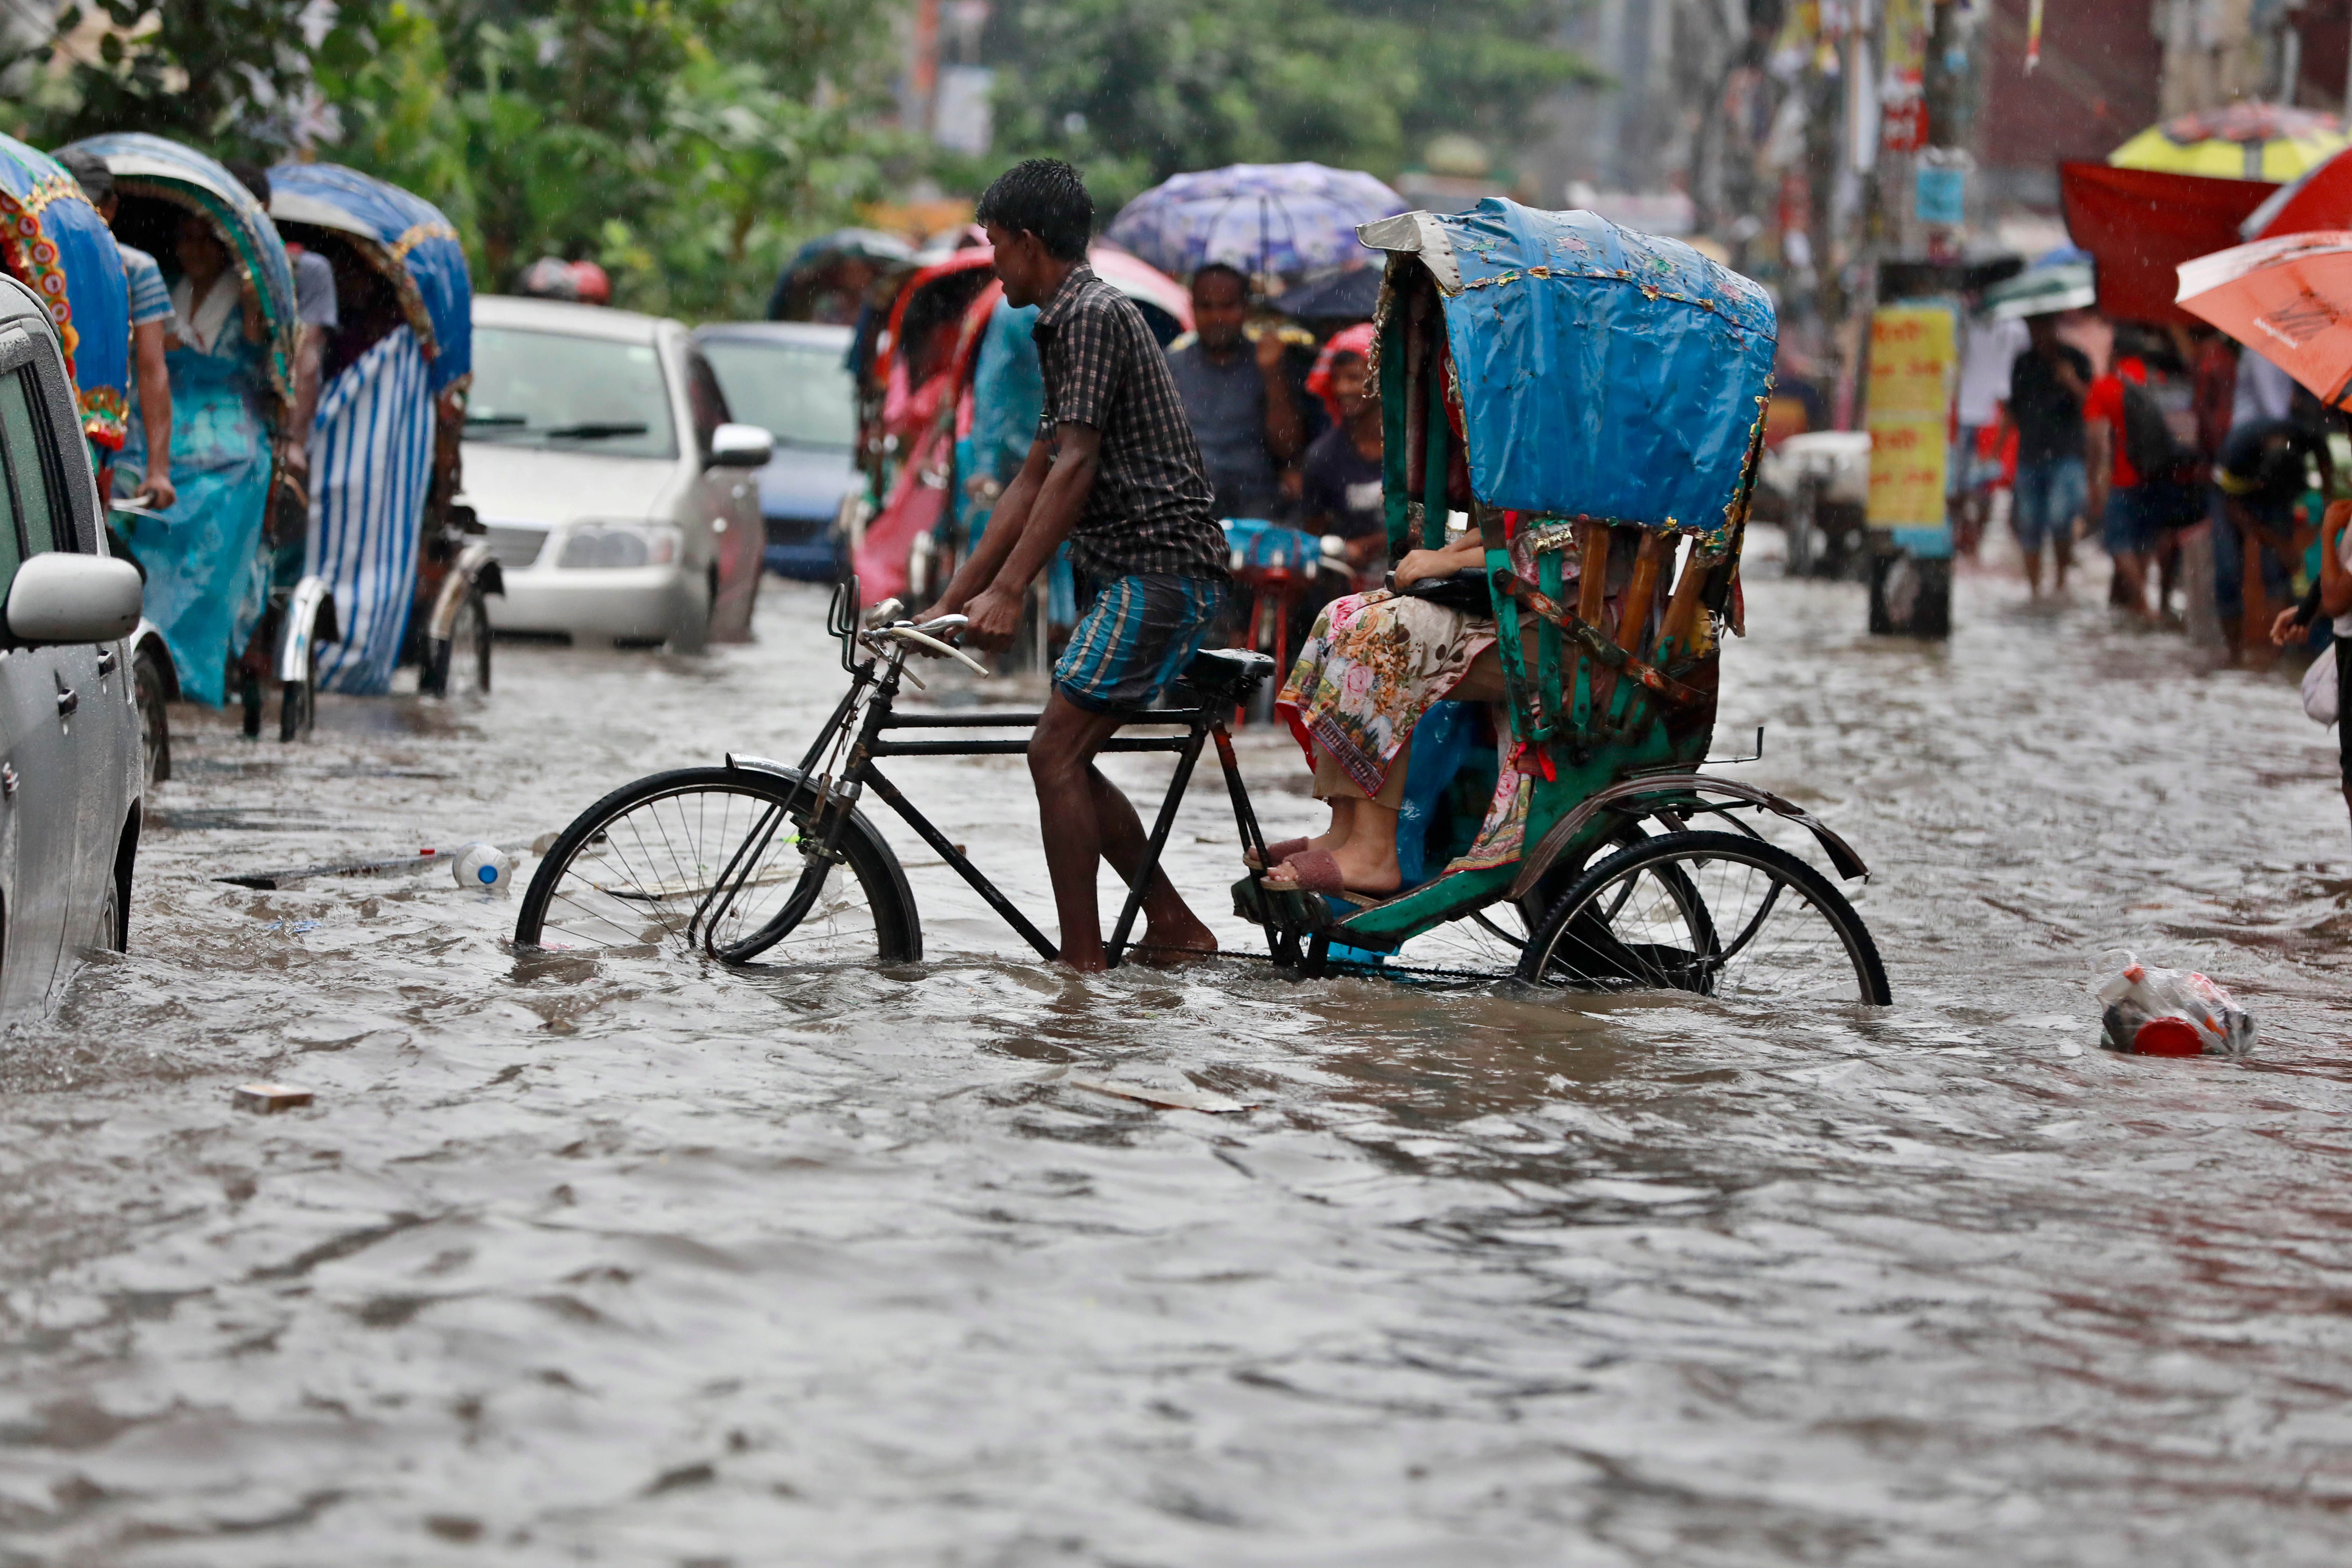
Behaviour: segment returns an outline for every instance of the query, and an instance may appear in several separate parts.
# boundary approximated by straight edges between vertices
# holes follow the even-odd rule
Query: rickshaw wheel
[[[534,875],[519,910],[514,943],[556,950],[698,952],[739,964],[774,952],[774,963],[813,965],[918,960],[922,951],[919,920],[898,858],[870,823],[854,811],[836,840],[837,864],[805,851],[802,837],[818,800],[796,777],[758,769],[705,767],[655,774],[625,786],[591,806],[562,833]]]
[[[317,651],[314,644],[307,654],[302,679],[282,682],[280,702],[280,741],[289,742],[310,732],[316,724]]]
[[[1774,844],[1732,833],[1685,830],[1646,838],[1593,864],[1556,900],[1533,934],[1519,966],[1518,978],[1533,984],[1604,992],[1679,991],[1738,1001],[1889,1003],[1892,998],[1881,959],[1861,917],[1836,888],[1805,861]]]
[[[141,725],[145,781],[150,787],[171,778],[171,751],[166,693],[170,689],[166,674],[158,667],[156,656],[152,648],[141,651],[133,661],[133,686],[136,707]]]
[[[485,602],[479,591],[469,592],[459,605],[447,639],[430,639],[419,688],[424,694],[444,698],[487,695],[491,688],[491,637]]]

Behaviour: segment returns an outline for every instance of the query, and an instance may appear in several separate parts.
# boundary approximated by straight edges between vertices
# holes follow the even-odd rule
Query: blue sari
[[[173,415],[170,471],[178,498],[162,518],[129,517],[128,543],[146,574],[145,613],[163,632],[184,694],[216,706],[226,700],[227,662],[242,651],[267,604],[268,563],[260,547],[271,476],[272,447],[264,406],[263,347],[245,341],[241,314],[232,312],[210,353],[187,344],[166,352]],[[118,467],[128,477],[144,473],[143,426],[133,419]]]

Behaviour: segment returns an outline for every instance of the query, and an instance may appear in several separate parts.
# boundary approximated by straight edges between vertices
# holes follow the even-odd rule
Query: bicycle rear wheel
[[[1797,856],[1769,842],[1725,832],[1680,831],[1643,840],[1594,864],[1554,903],[1528,943],[1517,974],[1530,983],[1601,991],[1678,991],[1737,1000],[1891,1002],[1891,994],[1879,954],[1859,914],[1826,879]]]
[[[591,806],[564,831],[535,873],[520,909],[514,942],[548,949],[702,952],[733,963],[762,957],[788,965],[917,960],[922,952],[919,918],[897,858],[863,814],[850,811],[827,859],[809,832],[818,802],[816,793],[796,776],[742,768],[696,768],[652,775],[619,789]]]

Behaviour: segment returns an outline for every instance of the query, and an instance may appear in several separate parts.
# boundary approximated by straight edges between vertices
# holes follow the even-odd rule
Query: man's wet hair
[[[239,159],[224,162],[223,167],[247,188],[265,210],[269,206],[272,194],[271,185],[266,171],[257,163]]]
[[[1239,267],[1224,261],[1210,261],[1200,268],[1192,274],[1192,288],[1196,289],[1202,280],[1213,275],[1220,275],[1232,279],[1239,289],[1245,302],[1250,293],[1250,279]]]
[[[1037,158],[1022,161],[998,176],[981,197],[975,215],[978,222],[1013,233],[1030,232],[1038,237],[1049,256],[1063,261],[1083,260],[1093,229],[1094,205],[1076,168],[1058,159]]]
[[[102,157],[84,148],[70,148],[58,154],[57,160],[75,179],[92,205],[101,207],[115,195],[114,181],[110,168]]]

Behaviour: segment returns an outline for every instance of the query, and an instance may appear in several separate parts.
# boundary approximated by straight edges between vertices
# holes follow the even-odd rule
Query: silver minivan
[[[140,619],[142,592],[135,566],[108,556],[95,479],[56,329],[37,296],[16,279],[0,274],[0,1020],[45,1012],[71,975],[80,949],[126,947],[131,882],[139,831],[144,767],[129,639]]]

